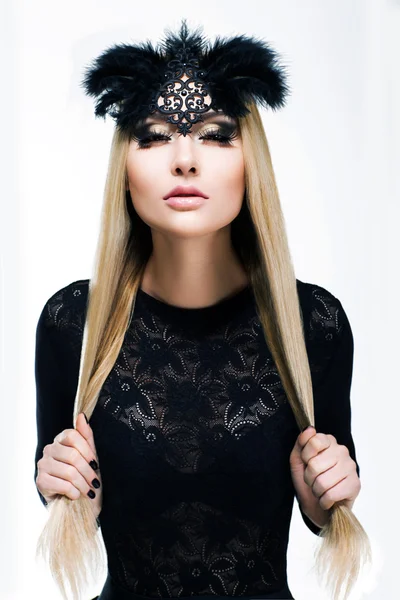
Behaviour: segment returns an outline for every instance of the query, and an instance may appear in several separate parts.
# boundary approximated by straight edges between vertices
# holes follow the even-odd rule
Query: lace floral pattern
[[[218,466],[218,461],[231,454],[230,446],[262,424],[266,417],[273,415],[287,400],[274,365],[271,359],[264,360],[257,350],[260,333],[253,316],[244,332],[241,320],[218,329],[204,341],[190,339],[179,332],[171,331],[169,324],[150,316],[140,316],[133,324],[132,330],[125,340],[125,347],[115,365],[112,374],[104,384],[99,404],[116,419],[125,424],[133,434],[132,445],[144,456],[160,452],[170,465],[181,472],[192,473]]]
[[[186,311],[181,321],[177,308],[155,301],[143,293],[138,294],[134,314],[116,363],[104,383],[91,421],[103,479],[103,505],[100,520],[113,578],[132,592],[151,597],[187,596],[204,594],[237,596],[263,594],[281,589],[286,581],[286,550],[294,493],[289,470],[289,455],[298,434],[297,426],[258,320],[250,290],[244,290],[219,308],[196,309],[196,317],[191,320]],[[333,352],[333,343],[341,332],[343,318],[340,302],[323,287],[297,282],[312,377],[322,373]],[[48,303],[48,323],[66,332],[78,368],[88,290],[88,279],[72,283],[55,294]]]
[[[136,530],[118,536],[117,546],[120,564],[125,566],[120,578],[128,588],[140,595],[153,595],[156,588],[160,597],[172,597],[208,594],[240,596],[249,592],[262,594],[279,581],[281,574],[275,571],[276,555],[280,554],[281,538],[275,533],[267,533],[260,527],[246,520],[229,517],[222,511],[199,502],[179,504],[169,509],[156,521],[137,526]],[[203,532],[208,531],[206,539]]]

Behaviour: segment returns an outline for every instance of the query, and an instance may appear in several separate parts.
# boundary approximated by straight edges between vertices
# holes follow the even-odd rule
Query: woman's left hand
[[[361,489],[360,479],[357,474],[355,461],[351,458],[347,447],[337,443],[336,438],[330,434],[316,433],[315,427],[309,427],[299,435],[290,456],[290,466],[292,479],[301,507],[310,511],[317,505],[324,510],[329,510],[338,500],[351,509]]]

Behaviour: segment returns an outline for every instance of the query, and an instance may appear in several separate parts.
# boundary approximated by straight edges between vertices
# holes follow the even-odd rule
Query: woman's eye
[[[199,136],[199,140],[205,140],[216,141],[225,146],[232,145],[233,140],[237,138],[238,134],[236,130],[224,134],[220,129],[213,129],[205,132]],[[152,141],[168,141],[172,139],[172,135],[170,135],[158,132],[151,132],[143,137],[132,136],[138,144],[138,147],[142,149],[150,147]]]
[[[170,140],[173,136],[156,132],[155,132],[149,134],[145,137],[139,138],[136,139],[139,148],[146,148],[150,147],[151,142],[155,141]]]
[[[217,141],[223,145],[232,145],[233,140],[237,138],[238,134],[236,130],[234,130],[229,133],[223,134],[218,128],[213,130],[209,130],[199,137],[199,139]]]

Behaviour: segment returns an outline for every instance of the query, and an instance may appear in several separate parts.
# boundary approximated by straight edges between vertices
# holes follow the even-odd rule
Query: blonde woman
[[[95,266],[91,279],[75,281],[58,290],[45,304],[37,325],[36,360],[38,444],[35,459],[35,484],[49,515],[37,548],[45,555],[64,598],[84,598],[86,575],[100,566],[101,532],[107,554],[108,575],[99,600],[159,598],[293,598],[287,581],[286,556],[293,501],[296,496],[306,527],[322,538],[318,565],[324,567],[333,597],[351,592],[363,557],[370,551],[368,538],[351,510],[361,488],[351,428],[350,392],[353,360],[353,334],[341,301],[325,288],[295,279],[269,151],[257,104],[274,109],[282,107],[289,91],[285,73],[274,50],[265,42],[244,36],[216,41],[211,48],[198,31],[190,33],[184,20],[177,35],[170,32],[158,49],[148,43],[110,47],[88,69],[83,83],[87,93],[97,98],[96,116],[112,115],[117,125],[113,138]]]

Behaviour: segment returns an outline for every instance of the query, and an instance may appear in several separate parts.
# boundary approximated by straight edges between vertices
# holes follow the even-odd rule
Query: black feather
[[[285,66],[280,64],[277,52],[266,41],[242,35],[229,38],[217,37],[212,45],[200,32],[200,28],[190,33],[184,18],[178,34],[167,30],[164,38],[155,48],[149,40],[135,45],[121,44],[110,46],[87,67],[81,84],[87,95],[96,98],[95,115],[105,118],[107,114],[114,118],[120,130],[128,130],[140,120],[148,115],[156,94],[163,90],[168,76],[176,77],[182,64],[182,56],[194,59],[199,71],[195,72],[197,80],[203,80],[210,91],[213,108],[220,109],[228,115],[234,117],[244,116],[248,111],[246,104],[252,101],[275,110],[284,106],[286,98],[290,93]]]

